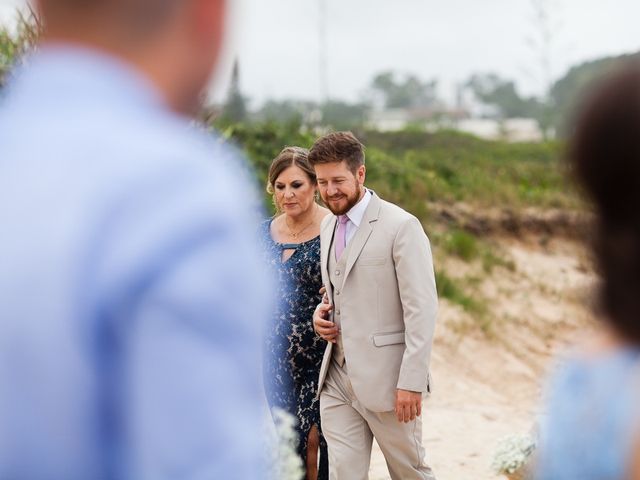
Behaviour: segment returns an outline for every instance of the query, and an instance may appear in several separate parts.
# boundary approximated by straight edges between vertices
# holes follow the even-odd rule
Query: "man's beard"
[[[343,215],[350,211],[359,201],[362,195],[363,187],[355,179],[356,189],[353,196],[347,196],[346,201],[347,202],[345,206],[337,210],[332,207],[330,201],[325,201],[327,207],[335,216]]]

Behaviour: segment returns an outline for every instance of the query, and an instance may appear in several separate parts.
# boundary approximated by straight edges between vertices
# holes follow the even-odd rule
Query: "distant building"
[[[502,140],[510,142],[535,142],[543,140],[543,135],[536,120],[529,118],[516,118],[506,119],[501,121],[493,119],[477,118],[469,118],[458,121],[454,128],[457,130],[477,136],[477,137],[489,140]]]
[[[395,131],[404,129],[408,127],[415,127],[431,132],[443,129],[452,129],[471,134],[480,138],[491,140],[502,140],[512,142],[532,142],[541,141],[543,136],[536,120],[529,118],[516,118],[501,120],[486,118],[472,117],[466,109],[443,109],[416,108],[412,109],[396,109],[374,110],[369,115],[367,127],[381,131]]]
[[[374,110],[369,113],[367,125],[370,128],[381,131],[397,131],[411,126],[423,129],[427,131],[435,131],[444,128],[453,128],[456,122],[468,116],[466,111],[458,109],[449,109],[437,107],[416,107],[408,109],[392,109]]]

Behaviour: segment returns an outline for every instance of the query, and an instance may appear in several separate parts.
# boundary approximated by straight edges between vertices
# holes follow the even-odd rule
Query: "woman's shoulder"
[[[261,221],[258,227],[258,233],[260,238],[265,241],[269,240],[273,241],[271,232],[272,224],[277,217],[270,217]]]
[[[609,343],[608,339],[604,338],[593,342],[585,343],[557,358],[557,363],[547,382],[547,395],[549,402],[561,402],[580,399],[581,403],[599,402],[599,392],[616,392],[622,396],[628,395],[640,397],[640,347],[621,344]]]
[[[610,478],[622,478],[622,470],[629,460],[625,456],[636,439],[640,393],[640,350],[637,346],[596,344],[590,343],[582,346],[561,358],[547,386],[545,407],[540,417],[540,451],[538,455],[539,478],[545,479],[604,478],[601,474],[603,470],[613,468],[621,473]],[[584,451],[598,451],[599,455],[588,458],[584,457]]]

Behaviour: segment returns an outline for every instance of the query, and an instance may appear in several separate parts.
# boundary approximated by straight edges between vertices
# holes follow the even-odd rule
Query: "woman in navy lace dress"
[[[316,203],[316,183],[315,174],[307,159],[307,150],[297,147],[287,147],[273,160],[268,177],[268,191],[272,193],[279,214],[261,224],[266,259],[278,281],[278,300],[272,323],[267,330],[264,372],[267,397],[270,407],[283,408],[298,419],[299,453],[306,468],[306,479],[328,479],[328,464],[326,444],[322,436],[320,425],[319,403],[316,394],[319,371],[326,343],[316,336],[312,324],[312,316],[315,308],[322,298],[319,291],[322,286],[320,267],[320,222],[329,211]]]

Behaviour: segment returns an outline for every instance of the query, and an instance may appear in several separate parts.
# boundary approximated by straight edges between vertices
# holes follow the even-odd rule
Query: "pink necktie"
[[[335,238],[335,246],[336,260],[339,260],[346,246],[346,225],[349,219],[346,215],[339,215],[338,218],[338,226]]]

